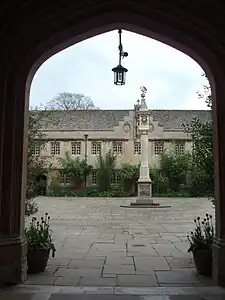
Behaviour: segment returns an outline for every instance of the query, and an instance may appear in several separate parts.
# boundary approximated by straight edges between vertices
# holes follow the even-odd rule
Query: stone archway
[[[203,3],[199,0],[194,3],[173,0],[169,3],[165,0],[147,2],[143,0],[138,2],[129,0],[119,1],[87,1],[78,2],[68,0],[56,3],[47,2],[42,6],[34,0],[14,4],[10,1],[2,1],[0,5],[1,14],[0,19],[1,28],[0,33],[1,41],[0,100],[0,208],[0,283],[18,283],[24,280],[26,276],[26,244],[23,237],[24,219],[24,192],[26,173],[25,163],[26,159],[27,137],[27,116],[30,85],[34,74],[39,66],[48,58],[57,52],[75,43],[100,33],[120,27],[154,38],[172,46],[184,52],[198,62],[206,72],[211,84],[213,97],[214,147],[216,194],[216,239],[214,247],[214,278],[216,283],[225,285],[225,221],[225,207],[224,203],[225,193],[225,149],[224,145],[225,107],[225,39],[224,35],[225,21],[225,4],[216,2],[212,0]]]

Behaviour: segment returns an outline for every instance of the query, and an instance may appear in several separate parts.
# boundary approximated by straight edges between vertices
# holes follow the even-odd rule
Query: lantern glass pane
[[[123,81],[123,72],[119,72],[118,75],[118,83],[122,83]]]
[[[114,71],[114,84],[117,84],[117,72]]]
[[[126,77],[126,72],[124,72],[123,75],[123,81],[125,85]]]

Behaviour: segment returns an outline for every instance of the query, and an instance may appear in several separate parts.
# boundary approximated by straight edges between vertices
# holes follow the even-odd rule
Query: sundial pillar
[[[152,193],[152,181],[149,174],[149,145],[148,136],[150,129],[151,124],[150,123],[150,113],[147,106],[145,98],[147,90],[143,85],[141,88],[141,102],[138,109],[137,116],[138,127],[137,128],[140,136],[141,146],[141,160],[139,176],[138,183],[137,181],[138,187],[138,196],[136,200],[136,204],[147,204],[145,205],[153,204]]]

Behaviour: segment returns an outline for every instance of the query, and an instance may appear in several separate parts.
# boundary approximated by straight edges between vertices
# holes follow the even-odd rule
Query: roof
[[[132,117],[134,113],[134,110],[70,110],[66,111],[60,110],[55,111],[47,111],[47,115],[43,117],[41,122],[44,130],[108,130],[112,130],[115,126],[119,125],[119,121],[123,121],[125,117],[131,116]],[[202,121],[206,121],[211,118],[211,114],[210,110],[150,110],[153,120],[158,122],[159,126],[164,126],[165,130],[181,130],[181,124],[190,122],[194,117],[200,118]]]
[[[165,131],[166,130],[173,130],[171,129],[177,130],[182,129],[182,124],[186,124],[190,122],[194,118],[198,118],[204,122],[205,122],[211,119],[211,111],[209,110],[152,110],[152,112],[153,120],[158,122],[159,126],[164,126]]]

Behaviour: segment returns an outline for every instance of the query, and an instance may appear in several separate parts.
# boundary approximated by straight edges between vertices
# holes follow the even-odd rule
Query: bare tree
[[[90,97],[86,96],[82,94],[69,93],[63,92],[65,93],[60,93],[54,98],[47,103],[47,109],[58,110],[81,110],[96,109],[94,104]]]

